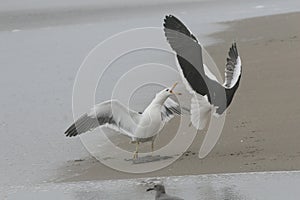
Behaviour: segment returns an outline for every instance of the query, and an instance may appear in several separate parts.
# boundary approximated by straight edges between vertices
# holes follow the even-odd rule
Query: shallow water
[[[112,181],[86,182],[55,184],[45,184],[33,187],[9,188],[5,194],[4,199],[11,200],[43,199],[44,200],[52,199],[63,200],[94,200],[98,199],[113,200],[136,199],[154,199],[154,193],[145,191],[153,182],[163,182],[169,194],[181,197],[188,200],[254,200],[278,200],[285,199],[294,200],[299,199],[300,192],[298,188],[300,181],[300,171],[294,172],[273,172],[230,174],[218,174],[193,176],[167,177],[147,179],[116,180]]]

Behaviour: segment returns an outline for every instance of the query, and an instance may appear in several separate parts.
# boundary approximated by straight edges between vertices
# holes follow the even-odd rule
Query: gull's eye
[[[169,89],[166,89],[166,91],[169,91]]]

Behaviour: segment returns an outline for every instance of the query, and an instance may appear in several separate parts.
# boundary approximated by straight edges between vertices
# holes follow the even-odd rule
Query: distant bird
[[[155,200],[184,200],[184,199],[166,194],[165,187],[163,185],[159,184],[155,185],[153,186],[155,187],[147,189],[146,191],[148,191],[155,190],[156,192]]]
[[[235,42],[234,42],[229,50],[227,61],[225,68],[225,80],[224,84],[220,84],[216,78],[203,62],[202,55],[202,48],[196,38],[182,22],[174,16],[170,15],[165,17],[163,26],[166,38],[172,49],[176,52],[179,65],[179,70],[184,83],[187,89],[193,96],[191,100],[191,121],[194,127],[200,130],[204,128],[208,120],[210,112],[215,116],[222,115],[227,108],[231,103],[234,95],[239,86],[242,71],[241,60]]]
[[[177,84],[176,82],[171,88],[167,88],[159,92],[145,110],[141,113],[132,110],[126,107],[116,100],[109,100],[96,105],[87,113],[82,116],[65,131],[65,135],[69,137],[77,136],[78,135],[94,129],[97,127],[105,126],[131,138],[132,143],[136,143],[136,149],[133,156],[134,160],[138,158],[138,152],[139,144],[150,141],[152,142],[152,153],[154,149],[154,141],[157,135],[163,127],[166,122],[173,118],[174,114],[180,115],[181,111],[178,103],[168,97],[176,94],[180,95],[180,93],[176,93],[173,91]]]

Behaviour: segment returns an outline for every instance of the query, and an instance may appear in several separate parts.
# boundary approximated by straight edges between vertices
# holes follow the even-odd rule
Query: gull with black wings
[[[202,53],[202,47],[195,36],[191,32],[179,19],[172,15],[169,15],[165,17],[163,26],[166,38],[172,48],[176,53],[180,73],[184,84],[187,89],[193,96],[191,100],[191,121],[194,127],[200,130],[204,128],[210,115],[208,114],[213,114],[213,116],[221,116],[231,103],[234,95],[239,86],[241,78],[242,70],[241,60],[235,42],[232,45],[229,50],[228,57],[226,61],[225,72],[225,81],[223,84],[219,83],[215,76],[203,62]]]

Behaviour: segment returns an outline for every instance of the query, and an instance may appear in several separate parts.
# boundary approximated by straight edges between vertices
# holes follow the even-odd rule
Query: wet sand
[[[56,181],[74,181],[131,178],[159,176],[167,176],[216,173],[266,171],[289,170],[300,170],[300,149],[299,144],[300,138],[299,129],[300,109],[299,105],[300,99],[299,87],[300,83],[299,75],[300,51],[300,29],[299,25],[300,13],[291,13],[229,22],[223,23],[229,28],[225,31],[210,36],[224,41],[214,46],[206,47],[222,72],[229,46],[233,40],[237,41],[243,64],[243,71],[242,82],[233,102],[228,111],[225,125],[220,140],[208,157],[202,160],[198,159],[198,151],[206,131],[199,132],[189,150],[181,156],[181,158],[171,165],[161,170],[145,174],[127,174],[110,169],[91,157],[75,161],[70,161],[58,168],[58,173],[69,178],[57,178]]]
[[[300,191],[297,189],[300,182],[300,171],[294,171],[292,172],[266,172],[242,173],[210,175],[184,176],[163,177],[144,179],[145,178],[137,179],[109,180],[103,181],[91,181],[72,183],[51,183],[35,186],[27,186],[16,189],[10,189],[6,192],[10,199],[18,200],[21,199],[37,199],[50,200],[54,199],[71,200],[101,199],[110,200],[138,199],[149,200],[153,200],[156,192],[146,192],[147,189],[153,186],[153,183],[163,182],[166,189],[167,194],[174,195],[190,200],[211,199],[217,200],[221,199],[246,200],[254,199],[261,200],[278,200],[287,199],[294,200],[299,199]],[[294,183],[288,187],[285,187],[291,183]],[[2,197],[0,193],[0,198]]]

